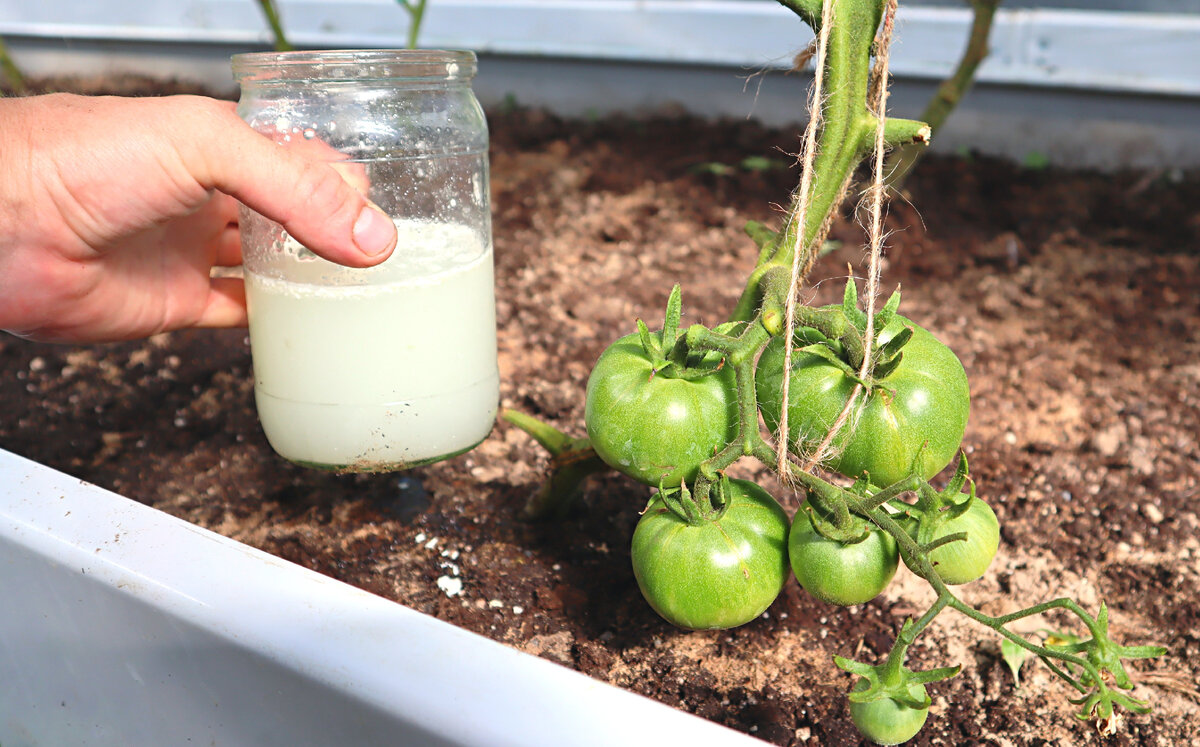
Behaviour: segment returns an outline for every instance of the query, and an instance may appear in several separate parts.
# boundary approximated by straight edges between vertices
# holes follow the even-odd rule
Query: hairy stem
[[[296,48],[291,44],[287,38],[275,0],[257,0],[265,16],[274,37],[274,49],[278,52],[292,51]]]
[[[427,0],[397,0],[400,4],[408,13],[410,17],[410,23],[407,35],[407,49],[416,49],[420,31],[427,3]]]
[[[833,4],[834,21],[830,30],[824,73],[825,98],[820,103],[821,130],[817,138],[814,172],[807,197],[797,189],[788,211],[789,218],[771,254],[764,252],[729,317],[731,321],[751,320],[763,299],[759,279],[772,266],[792,267],[796,252],[800,253],[801,280],[808,274],[816,257],[816,249],[845,195],[855,169],[873,148],[877,119],[867,108],[873,44],[885,3],[881,0],[839,0]],[[887,119],[883,137],[889,147],[915,142],[928,142],[930,130],[925,123],[912,120]],[[820,28],[821,0],[778,0],[816,30]],[[803,227],[794,218],[803,197],[807,200]],[[779,307],[784,306],[786,299],[779,299]]]
[[[708,506],[710,485],[719,478],[719,473],[743,456],[754,454],[764,443],[759,432],[758,410],[754,379],[754,367],[758,355],[772,337],[757,319],[746,326],[738,336],[733,337],[715,332],[698,325],[689,329],[686,339],[689,349],[717,351],[725,355],[725,365],[733,366],[735,375],[738,416],[737,435],[718,453],[701,463],[693,496],[701,506]]]
[[[995,14],[1001,0],[970,0],[973,12],[972,25],[964,52],[951,76],[941,83],[935,94],[928,103],[921,117],[935,132],[942,126],[972,86],[978,68],[989,53],[988,45]],[[914,141],[897,149],[889,158],[886,165],[888,187],[898,191],[927,149],[923,144]]]

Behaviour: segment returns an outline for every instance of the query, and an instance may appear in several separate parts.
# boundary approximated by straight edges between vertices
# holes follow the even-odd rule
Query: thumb
[[[235,115],[232,105],[219,101],[213,108],[200,99],[208,109],[201,127],[188,140],[188,146],[179,146],[194,178],[207,188],[215,188],[236,198],[255,211],[281,224],[290,235],[318,255],[337,263],[355,267],[365,267],[377,264],[389,256],[397,241],[395,226],[389,217],[349,184],[331,163],[309,158],[278,145],[253,130]]]

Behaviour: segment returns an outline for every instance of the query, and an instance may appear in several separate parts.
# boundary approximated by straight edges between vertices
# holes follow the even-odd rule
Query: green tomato
[[[829,466],[848,477],[868,476],[873,484],[887,487],[914,472],[924,479],[932,478],[952,460],[962,443],[970,408],[968,381],[963,366],[951,350],[924,329],[897,315],[879,334],[879,345],[887,342],[907,326],[913,328],[913,336],[903,348],[903,358],[895,370],[875,383],[853,429],[846,425],[833,443],[835,455]],[[841,412],[856,383],[831,362],[815,354],[794,349],[789,396],[789,448],[802,456],[818,447]],[[767,345],[758,365],[756,397],[767,426],[773,431],[780,425],[784,340],[780,336]]]
[[[730,366],[692,381],[656,373],[637,334],[621,338],[603,352],[592,371],[587,386],[585,418],[588,437],[598,456],[611,467],[647,485],[677,487],[682,481],[693,482],[699,465],[736,438],[738,420],[734,374]]]
[[[866,703],[849,703],[852,720],[862,735],[878,745],[895,745],[903,743],[915,736],[923,726],[928,716],[928,707],[918,709],[912,708],[893,699],[885,697],[879,700]],[[921,683],[908,686],[908,695],[917,700],[925,700],[927,696],[925,687]],[[860,678],[853,688],[854,693],[868,689],[870,683],[864,678]]]
[[[789,535],[788,545],[791,567],[800,585],[813,596],[828,603],[845,606],[862,604],[876,597],[891,581],[897,569],[899,556],[896,541],[885,532],[873,527],[862,541],[852,544],[845,544],[822,536],[814,528],[807,512],[807,501],[795,515]]]
[[[733,628],[751,621],[763,613],[778,596],[788,577],[789,570],[786,547],[789,521],[785,512],[771,495],[753,482],[729,480],[729,507],[720,518],[693,526],[669,509],[656,493],[634,531],[631,554],[634,575],[645,599],[662,617],[676,626],[692,630]]]
[[[905,523],[905,529],[919,544],[927,544],[949,535],[962,532],[966,533],[966,539],[950,542],[934,549],[929,555],[935,571],[944,583],[954,585],[964,584],[982,577],[988,568],[998,549],[999,541],[999,525],[997,517],[988,504],[978,497],[972,497],[966,512],[958,516],[939,521],[935,519],[932,526],[910,520]]]

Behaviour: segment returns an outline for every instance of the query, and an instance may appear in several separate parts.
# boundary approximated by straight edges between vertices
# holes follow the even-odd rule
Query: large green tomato
[[[631,554],[634,573],[644,597],[661,616],[674,625],[691,630],[732,628],[751,621],[763,613],[778,596],[788,577],[789,569],[786,546],[789,521],[785,512],[770,494],[751,481],[729,480],[729,509],[718,519],[693,526],[666,507],[659,495],[654,496],[634,531]]]
[[[845,606],[862,604],[876,597],[891,581],[898,567],[898,548],[894,539],[885,532],[872,527],[863,541],[847,545],[821,536],[813,527],[805,503],[796,513],[789,536],[789,556],[792,569],[800,585],[813,596],[828,603]]]
[[[849,703],[852,720],[862,735],[878,745],[897,745],[907,741],[918,733],[928,717],[928,708],[913,708],[890,698],[886,698],[866,703]],[[926,688],[921,684],[912,684],[907,689],[907,694],[915,700],[924,700],[927,696]],[[857,681],[852,690],[858,693],[869,688],[869,682],[864,678]]]
[[[874,485],[887,486],[915,473],[926,480],[933,477],[949,463],[960,447],[968,419],[970,404],[968,382],[963,366],[951,350],[924,329],[897,315],[880,333],[878,344],[883,345],[907,326],[913,328],[913,336],[903,348],[902,362],[887,376],[877,381],[853,427],[846,425],[834,442],[834,454],[829,466],[853,479],[866,475]],[[815,354],[798,349],[793,351],[789,401],[789,449],[802,456],[818,447],[843,409],[856,383],[833,363]],[[780,421],[784,343],[782,336],[771,341],[760,358],[756,378],[756,396],[766,424],[774,432]]]
[[[738,420],[734,374],[730,366],[697,379],[672,378],[656,371],[637,334],[621,338],[603,352],[592,371],[587,386],[585,418],[588,437],[598,456],[611,467],[647,485],[678,487],[682,480],[695,480],[699,464],[723,448],[736,436]]]

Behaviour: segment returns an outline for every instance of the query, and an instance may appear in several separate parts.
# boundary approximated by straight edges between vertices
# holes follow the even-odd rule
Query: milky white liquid
[[[270,444],[284,458],[313,466],[360,471],[395,469],[435,460],[467,450],[482,441],[494,423],[498,401],[492,250],[482,247],[475,233],[463,226],[399,220],[400,239],[395,254],[379,268],[346,271],[322,260],[301,264],[300,278],[326,283],[288,281],[245,272],[258,414]],[[361,282],[365,272],[387,283],[336,285],[337,281]]]

